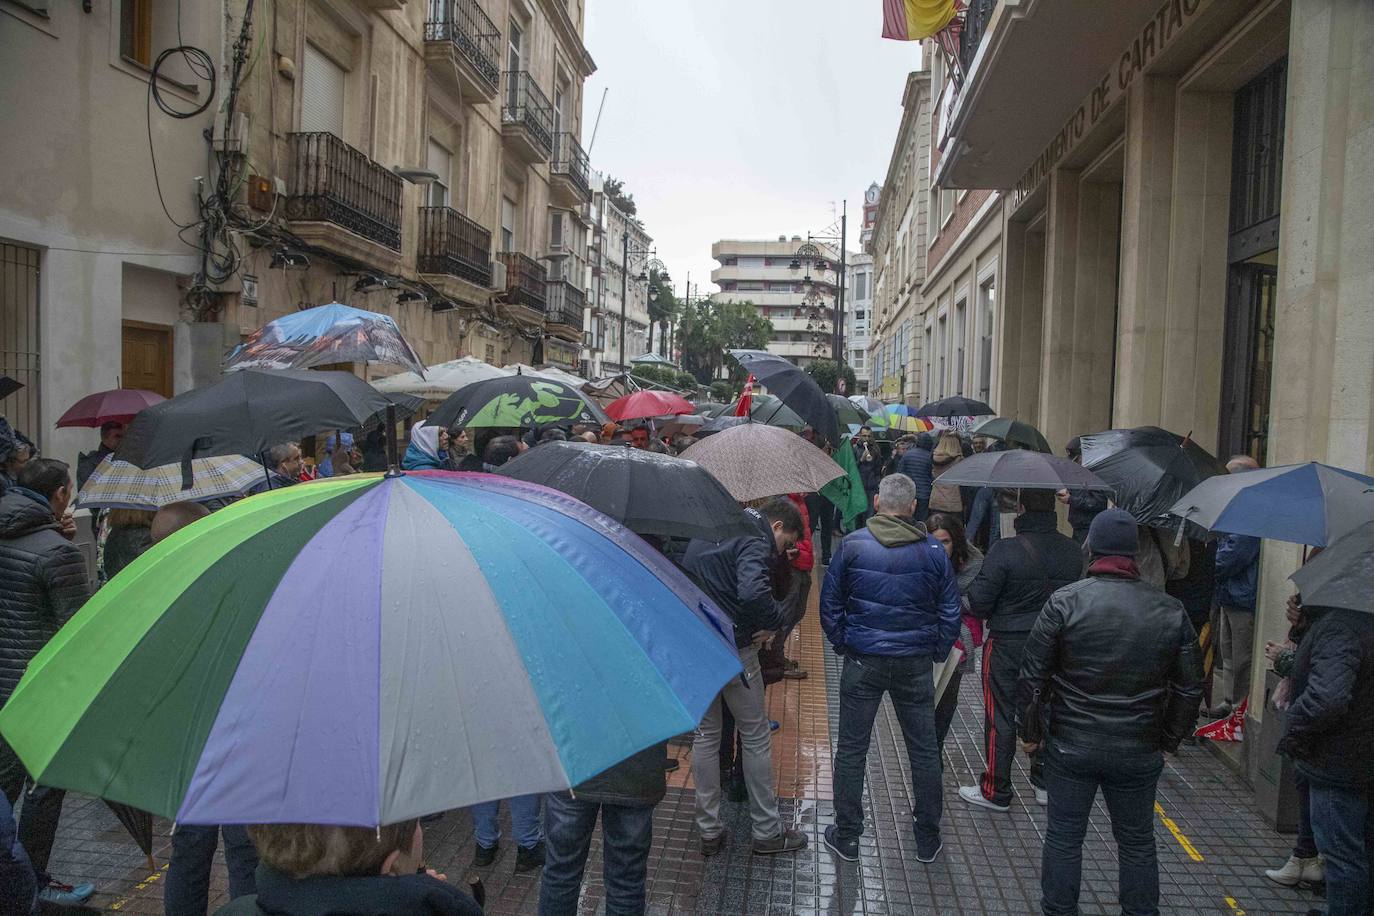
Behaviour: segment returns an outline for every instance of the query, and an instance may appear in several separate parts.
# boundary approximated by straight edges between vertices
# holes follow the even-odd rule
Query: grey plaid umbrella
[[[84,508],[155,510],[174,502],[185,501],[197,502],[241,496],[264,479],[263,465],[244,456],[226,456],[194,459],[191,463],[191,487],[185,488],[182,463],[162,465],[145,470],[125,461],[114,461],[107,455],[102,459],[78,495],[78,505]]]
[[[680,457],[697,463],[718,479],[736,500],[746,501],[784,494],[817,492],[829,482],[844,475],[844,470],[821,450],[798,435],[781,428],[755,422],[731,427],[700,441],[683,452]]]

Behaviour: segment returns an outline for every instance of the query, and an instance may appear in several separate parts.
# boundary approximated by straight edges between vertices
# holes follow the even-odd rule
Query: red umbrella
[[[606,414],[617,421],[694,413],[694,405],[681,396],[670,392],[647,390],[640,390],[617,399],[607,406]]]
[[[104,423],[113,421],[127,424],[134,416],[145,408],[164,401],[164,397],[152,391],[120,388],[96,393],[84,397],[66,411],[56,423],[57,428],[72,427],[101,427]]]

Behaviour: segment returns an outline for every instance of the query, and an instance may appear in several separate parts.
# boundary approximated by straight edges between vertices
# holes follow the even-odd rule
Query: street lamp
[[[837,275],[838,291],[832,340],[832,355],[841,374],[846,361],[844,347],[844,323],[846,296],[847,254],[846,250],[847,232],[847,201],[843,201],[839,235],[808,233],[807,242],[798,248],[789,266],[794,271],[806,268],[805,282],[810,286],[813,282],[811,276],[812,266],[820,273],[834,268]],[[815,241],[837,244],[839,248],[839,265],[830,265]]]
[[[636,277],[636,282],[648,284],[651,272],[655,273],[660,281],[667,282],[671,280],[665,265],[656,256],[656,249],[632,245],[627,227],[622,234],[623,245],[621,305],[619,325],[619,363],[622,371],[626,370],[628,364],[625,359],[626,317],[629,275],[632,269],[632,257],[640,267],[640,272]],[[656,285],[650,283],[648,291],[649,301],[656,301],[658,290]]]

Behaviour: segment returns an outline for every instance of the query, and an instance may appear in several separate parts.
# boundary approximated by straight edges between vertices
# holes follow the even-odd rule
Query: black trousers
[[[984,643],[983,668],[983,692],[985,707],[985,751],[987,763],[980,785],[984,797],[999,805],[1009,805],[1014,797],[1011,780],[1012,764],[1017,747],[1015,697],[1021,663],[1029,633],[995,634]],[[1038,752],[1031,759],[1030,780],[1034,786],[1044,788],[1044,782],[1041,759]]]
[[[22,796],[23,804],[18,826],[18,840],[28,854],[41,887],[47,885],[47,867],[57,832],[65,791],[29,783],[10,748],[6,744],[0,751],[0,758],[7,754],[11,759],[0,764],[5,773],[0,780],[0,789],[12,806],[17,806]],[[13,762],[12,766],[4,765]]]

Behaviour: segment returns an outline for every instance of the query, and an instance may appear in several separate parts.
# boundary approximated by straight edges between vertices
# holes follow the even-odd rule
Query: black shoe
[[[680,763],[678,759],[674,758],[666,758],[664,765],[664,772],[669,773],[677,771],[680,767]]]
[[[518,846],[515,868],[516,873],[528,872],[542,867],[545,863],[545,843],[541,840],[532,847]]]
[[[490,847],[486,847],[477,843],[472,862],[472,867],[487,867],[493,864],[497,857],[500,848],[499,842]]]
[[[942,841],[938,833],[933,840],[929,840],[924,842],[917,835],[916,844],[916,860],[924,864],[928,864],[934,861],[942,850]]]
[[[859,845],[857,840],[844,841],[839,838],[837,825],[826,826],[823,836],[824,845],[840,858],[845,861],[850,862],[858,861],[859,855]]]
[[[703,857],[711,857],[717,855],[725,845],[727,834],[723,832],[714,837],[701,839],[701,853]]]

